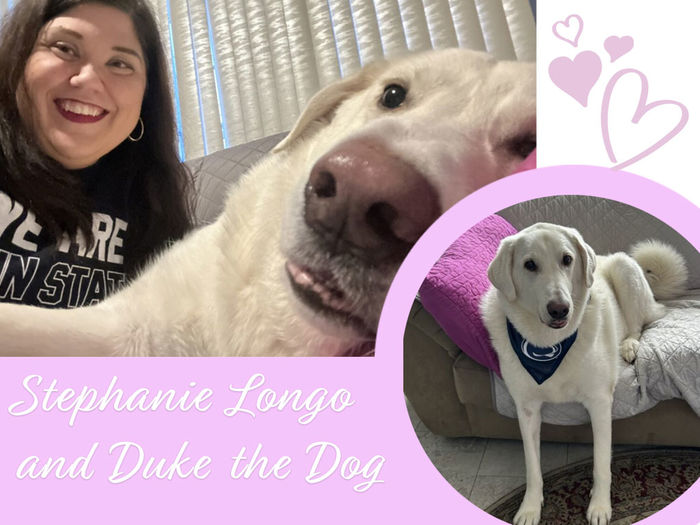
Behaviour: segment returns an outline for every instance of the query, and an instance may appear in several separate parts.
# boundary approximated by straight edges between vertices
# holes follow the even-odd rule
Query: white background
[[[633,68],[645,74],[649,81],[648,104],[658,100],[675,100],[685,105],[689,112],[689,119],[684,129],[658,150],[624,169],[662,183],[700,206],[700,179],[697,158],[700,147],[700,70],[698,38],[700,34],[700,3],[681,0],[574,0],[539,0],[537,13],[538,123],[538,166],[565,164],[588,164],[610,167],[614,165],[605,150],[601,127],[602,96],[608,82],[620,69]],[[634,75],[622,78],[614,90],[609,111],[612,145],[619,162],[646,148],[662,136],[678,122],[679,110],[675,107],[652,109],[637,124],[632,124],[631,119],[639,99],[640,82]],[[589,94],[588,106],[584,107],[556,86],[549,77],[549,64],[557,57],[564,56],[571,59],[586,49],[597,53],[602,62],[602,73]],[[572,14],[578,14],[583,20],[583,29],[576,48],[554,36],[551,26]],[[633,49],[612,63],[603,43],[610,35],[634,37]]]

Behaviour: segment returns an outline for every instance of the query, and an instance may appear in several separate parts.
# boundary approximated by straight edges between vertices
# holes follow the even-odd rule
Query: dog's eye
[[[524,266],[525,269],[531,272],[533,272],[537,271],[537,267],[536,263],[533,260],[529,259],[525,261]]]
[[[562,259],[562,263],[564,266],[568,266],[572,263],[573,259],[570,255],[566,254],[565,254]]]
[[[381,104],[385,107],[391,109],[397,108],[405,101],[407,93],[405,88],[397,84],[391,84],[385,88],[381,98]]]
[[[528,134],[526,135],[518,136],[511,139],[507,142],[506,146],[509,152],[513,155],[525,159],[529,154],[533,152],[536,147],[536,138],[532,135]]]

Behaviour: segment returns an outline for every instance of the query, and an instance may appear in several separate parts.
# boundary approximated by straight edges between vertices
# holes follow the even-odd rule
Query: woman
[[[95,303],[139,270],[151,256],[187,231],[191,217],[191,179],[188,171],[178,160],[175,149],[174,117],[164,56],[155,19],[144,0],[23,0],[8,14],[0,34],[0,300],[50,307],[73,307]]]

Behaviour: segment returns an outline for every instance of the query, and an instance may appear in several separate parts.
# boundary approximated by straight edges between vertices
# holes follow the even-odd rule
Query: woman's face
[[[137,126],[146,85],[146,68],[144,55],[129,15],[117,9],[97,3],[88,3],[73,8],[48,22],[41,30],[24,70],[24,85],[20,85],[17,91],[18,106],[21,116],[30,127],[43,151],[68,169],[76,169],[89,166],[120,144]]]

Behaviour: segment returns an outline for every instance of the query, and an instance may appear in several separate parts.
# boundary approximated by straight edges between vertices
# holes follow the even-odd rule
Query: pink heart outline
[[[612,63],[632,50],[634,46],[634,39],[629,35],[620,37],[612,35],[604,40],[604,47],[610,57]]]
[[[581,17],[576,14],[572,14],[567,17],[562,21],[558,21],[553,24],[552,29],[554,36],[570,44],[574,47],[578,47],[578,41],[582,33],[583,29],[583,21]],[[577,20],[579,26],[577,31],[575,37],[571,40],[559,34],[557,27],[560,24],[564,25],[566,28],[570,28],[569,21],[573,19]]]
[[[683,104],[673,100],[660,100],[647,104],[648,88],[648,79],[641,71],[629,68],[618,71],[609,81],[604,92],[601,109],[601,124],[604,146],[611,162],[618,162],[613,150],[610,135],[608,117],[612,92],[620,78],[628,74],[636,74],[641,80],[640,96],[631,122],[637,124],[647,112],[657,107],[665,105],[673,105],[681,109],[681,117],[677,125],[656,142],[631,158],[612,166],[612,169],[622,169],[648,156],[660,148],[677,135],[686,126],[689,116],[688,108]]]

